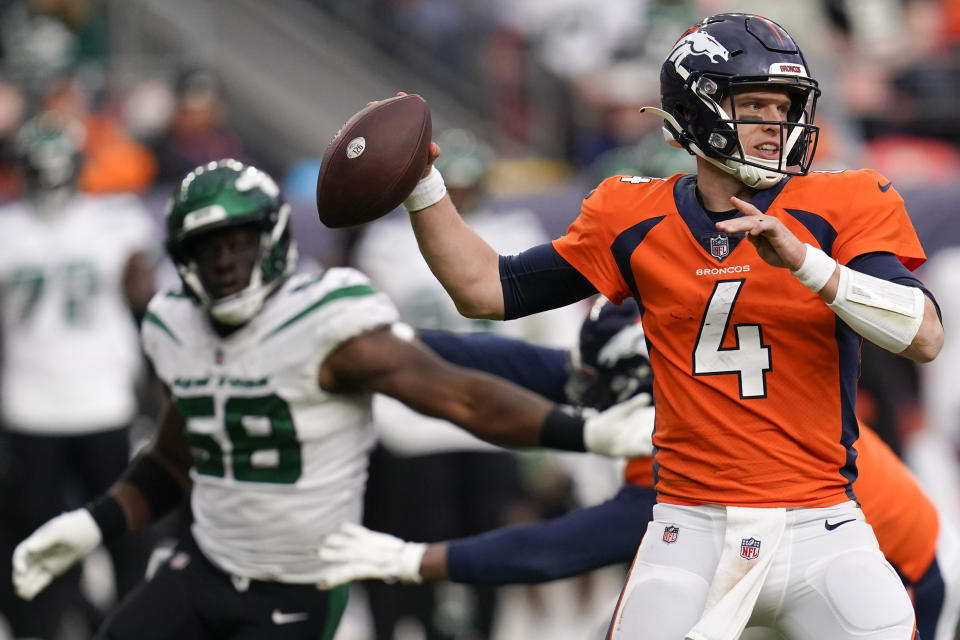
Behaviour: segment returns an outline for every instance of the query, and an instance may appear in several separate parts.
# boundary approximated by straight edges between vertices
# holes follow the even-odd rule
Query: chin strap
[[[709,156],[691,139],[687,144],[689,148],[699,157],[725,172],[734,176],[749,187],[762,190],[773,186],[782,180],[784,175],[776,171],[768,170],[733,160],[722,161]],[[681,132],[684,130],[672,115],[661,109],[654,107],[640,107],[639,113],[651,112],[661,117],[677,131]],[[666,142],[671,146],[679,148],[686,148],[674,136],[666,126],[662,130]],[[770,164],[769,162],[752,156],[744,156],[749,161],[764,164]],[[730,161],[734,164],[726,164]]]

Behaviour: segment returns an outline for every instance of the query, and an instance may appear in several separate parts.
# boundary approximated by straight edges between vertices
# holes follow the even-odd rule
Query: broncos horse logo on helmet
[[[667,59],[680,69],[680,63],[689,55],[704,55],[708,56],[716,63],[728,61],[730,56],[730,52],[706,32],[698,28],[694,28],[678,40]]]
[[[581,327],[578,348],[572,351],[570,357],[570,374],[565,391],[569,402],[575,405],[603,410],[637,394],[652,392],[653,376],[642,326],[639,322],[639,310],[633,299],[627,299],[619,306],[602,297],[595,302]]]
[[[813,124],[816,102],[820,94],[817,81],[809,76],[807,63],[798,45],[781,26],[763,17],[740,13],[726,13],[707,18],[680,37],[661,67],[661,108],[643,107],[640,112],[650,111],[664,118],[664,135],[668,143],[685,149],[737,178],[750,187],[760,189],[769,188],[788,175],[804,175],[809,171],[815,152],[819,128]],[[749,90],[784,90],[790,95],[791,104],[784,121],[739,120],[733,106],[728,114],[720,104],[740,89]],[[737,127],[742,124],[765,124],[780,127],[780,159],[770,160],[746,154],[740,142]]]

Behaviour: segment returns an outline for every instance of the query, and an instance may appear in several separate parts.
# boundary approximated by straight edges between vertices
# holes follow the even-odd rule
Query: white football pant
[[[914,611],[902,582],[880,551],[872,529],[853,501],[826,508],[792,508],[786,510],[786,528],[778,549],[759,548],[760,553],[771,552],[775,554],[747,625],[772,628],[789,640],[910,640],[914,635]],[[614,617],[609,638],[613,640],[680,640],[695,626],[703,613],[709,588],[718,564],[725,532],[725,507],[658,504],[634,561]],[[742,553],[749,556],[754,551],[746,538]]]

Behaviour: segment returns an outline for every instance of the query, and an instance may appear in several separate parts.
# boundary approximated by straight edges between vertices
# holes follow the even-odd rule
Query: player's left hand
[[[646,393],[640,393],[601,412],[586,418],[583,433],[585,447],[588,451],[612,457],[629,457],[648,456],[652,454],[652,435],[655,418],[655,407],[651,405],[651,395]]]
[[[31,600],[51,582],[98,546],[102,539],[101,531],[88,510],[83,507],[55,517],[40,527],[16,547],[13,556],[13,582],[18,595],[25,600]]]
[[[321,570],[322,576],[316,584],[323,589],[329,589],[342,584],[361,579],[378,579],[388,582],[420,583],[422,579],[420,573],[420,566],[427,544],[408,542],[388,534],[370,530],[358,524],[345,522],[334,532],[324,537],[319,548],[314,555],[330,565]]]
[[[806,247],[777,217],[764,214],[750,203],[735,197],[731,197],[731,202],[744,216],[718,222],[716,228],[727,233],[745,233],[748,240],[753,244],[761,258],[770,265],[795,270],[801,266],[805,257]]]

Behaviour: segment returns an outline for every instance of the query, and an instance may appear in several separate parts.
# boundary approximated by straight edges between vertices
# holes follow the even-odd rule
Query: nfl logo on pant
[[[678,535],[679,528],[675,526],[666,526],[664,530],[663,537],[663,541],[668,544],[676,542]]]
[[[760,541],[752,538],[742,539],[740,554],[742,558],[749,560],[756,559],[759,555],[760,545]]]

